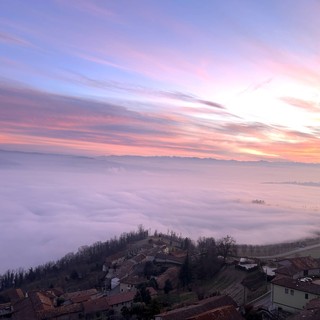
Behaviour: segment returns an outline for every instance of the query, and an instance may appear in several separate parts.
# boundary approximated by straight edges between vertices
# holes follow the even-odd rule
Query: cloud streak
[[[78,153],[85,151],[93,154],[177,155],[224,158],[228,159],[235,158],[246,160],[246,155],[253,157],[274,158],[312,162],[318,157],[319,138],[309,129],[310,133],[296,131],[284,126],[270,125],[260,122],[249,122],[228,112],[224,107],[217,103],[200,99],[192,95],[176,92],[159,91],[120,85],[111,83],[108,87],[126,91],[143,91],[145,95],[153,98],[144,102],[146,108],[139,110],[127,100],[119,100],[112,102],[58,95],[24,87],[13,86],[3,82],[0,88],[0,95],[2,103],[0,107],[2,134],[1,144],[6,147],[9,145],[26,148],[37,145],[51,151],[58,150],[59,146],[66,151],[70,149]],[[156,102],[157,97],[165,100]]]

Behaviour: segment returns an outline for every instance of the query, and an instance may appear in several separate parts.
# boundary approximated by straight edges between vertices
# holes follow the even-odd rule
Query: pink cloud
[[[102,103],[90,100],[60,96],[23,88],[13,88],[3,86],[0,90],[2,105],[0,109],[0,124],[2,129],[1,144],[40,146],[44,148],[70,150],[99,154],[171,155],[181,156],[212,157],[223,159],[285,159],[295,161],[318,161],[320,145],[317,133],[307,134],[284,127],[269,125],[258,122],[247,122],[242,119],[238,119],[218,108],[200,107],[198,112],[205,112],[209,109],[224,119],[216,122],[202,118],[197,117],[195,113],[196,108],[191,108],[189,113],[184,107],[178,107],[171,110],[169,105],[163,108],[159,105],[155,112],[134,111],[119,105],[106,102]]]
[[[320,111],[320,102],[310,101],[305,100],[292,97],[284,97],[280,99],[288,104],[298,108],[300,108],[308,112],[319,113]]]

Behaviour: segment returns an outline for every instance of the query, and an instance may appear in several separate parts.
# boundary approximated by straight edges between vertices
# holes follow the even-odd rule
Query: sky
[[[100,0],[2,0],[0,4],[0,218],[0,251],[7,258],[0,262],[0,273],[9,268],[27,267],[59,258],[68,252],[96,241],[104,241],[124,231],[131,231],[139,224],[165,232],[170,229],[195,239],[200,235],[218,238],[230,234],[240,243],[267,243],[313,236],[319,230],[320,142],[320,0],[314,0],[200,0],[129,0],[106,1]],[[254,199],[265,200],[264,206],[253,203]]]
[[[0,149],[80,155],[116,155],[171,156],[245,160],[293,161],[310,163],[319,162],[320,148],[319,138],[320,104],[320,2],[316,0],[270,0],[266,1],[246,0],[159,1],[37,0],[11,0],[0,2]]]

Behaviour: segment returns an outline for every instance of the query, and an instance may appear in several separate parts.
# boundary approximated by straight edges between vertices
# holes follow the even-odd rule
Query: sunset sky
[[[316,0],[229,0],[159,1],[29,0],[0,1],[0,149],[84,155],[129,155],[207,157],[221,159],[320,162],[320,2]]]

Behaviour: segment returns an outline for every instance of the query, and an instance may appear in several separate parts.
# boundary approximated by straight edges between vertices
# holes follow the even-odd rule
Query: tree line
[[[61,287],[63,288],[70,287],[73,281],[78,288],[79,284],[78,280],[84,278],[89,279],[83,289],[100,286],[105,276],[102,271],[102,266],[108,256],[121,252],[127,252],[128,246],[140,240],[147,239],[150,232],[141,225],[139,225],[136,231],[125,233],[104,242],[97,242],[89,246],[81,246],[76,253],[70,252],[60,259],[56,261],[51,261],[33,268],[26,270],[22,268],[15,270],[7,270],[0,278],[0,291],[15,287],[29,288]],[[235,255],[236,245],[235,241],[230,235],[217,240],[211,237],[200,237],[196,242],[188,238],[183,238],[172,231],[166,235],[155,231],[154,237],[168,237],[181,243],[181,249],[187,251],[187,256],[180,270],[179,279],[181,287],[186,287],[194,280],[200,280],[212,277],[221,267],[226,262],[226,258],[231,255]],[[159,268],[154,268],[154,266],[146,265],[144,271],[145,275],[150,277],[153,273],[156,275],[162,272]],[[170,291],[171,284],[167,282],[166,291]]]
[[[34,282],[39,281],[56,278],[59,274],[63,274],[63,281],[71,277],[79,277],[84,274],[100,270],[106,258],[107,257],[126,249],[128,245],[147,238],[149,234],[147,230],[141,225],[139,225],[137,230],[125,233],[104,242],[96,242],[92,245],[80,247],[76,253],[70,252],[60,259],[56,261],[51,261],[33,268],[33,266],[27,270],[20,268],[16,270],[7,270],[4,274],[0,276],[0,291],[14,287],[22,287]],[[47,286],[53,286],[57,283],[47,283]]]

